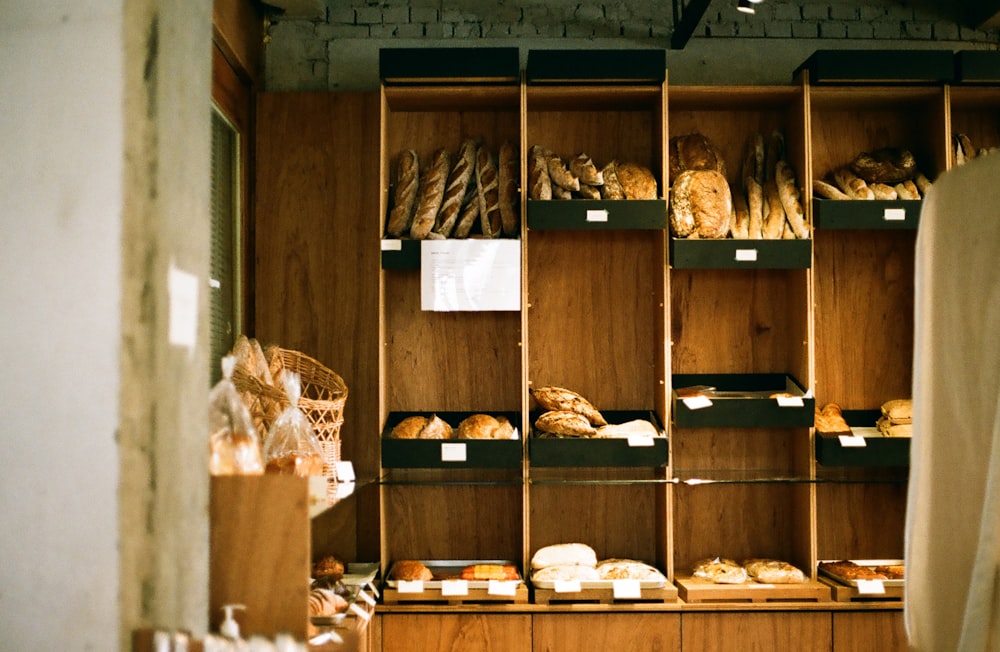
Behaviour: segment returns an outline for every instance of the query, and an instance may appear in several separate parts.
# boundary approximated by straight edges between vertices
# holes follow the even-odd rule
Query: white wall
[[[118,650],[118,589],[117,458],[120,249],[120,220],[122,189],[122,34],[121,1],[1,2],[0,47],[0,307],[0,532],[0,649],[21,651]]]

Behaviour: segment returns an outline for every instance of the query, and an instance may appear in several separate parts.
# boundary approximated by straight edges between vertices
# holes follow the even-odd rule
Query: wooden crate
[[[761,584],[754,582],[748,582],[741,584],[718,584],[698,578],[689,576],[675,578],[681,599],[690,603],[735,602],[765,603],[770,602],[822,602],[831,600],[831,588],[822,582],[813,581],[797,584]]]
[[[902,602],[904,595],[904,586],[885,586],[885,593],[881,594],[861,593],[857,587],[845,585],[827,577],[820,577],[819,581],[830,588],[832,599],[836,602]]]

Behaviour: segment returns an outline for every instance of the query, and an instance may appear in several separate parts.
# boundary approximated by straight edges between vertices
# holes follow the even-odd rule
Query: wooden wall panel
[[[684,652],[772,652],[780,650],[794,650],[798,652],[829,652],[831,648],[831,615],[827,613],[805,613],[787,612],[769,613],[732,612],[728,613],[686,613],[681,616],[681,632]]]
[[[381,615],[381,630],[382,652],[526,652],[531,650],[531,616],[527,614],[495,615],[473,614],[407,614]]]
[[[833,652],[905,652],[908,648],[908,640],[906,635],[903,611],[880,611],[878,612],[849,612],[833,614]]]
[[[647,613],[629,614],[601,613],[581,614],[541,614],[533,616],[533,652],[597,652],[618,651],[667,652],[681,649],[680,614]]]

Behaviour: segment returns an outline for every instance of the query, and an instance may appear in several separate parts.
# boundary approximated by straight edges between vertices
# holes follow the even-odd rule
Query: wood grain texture
[[[779,650],[794,650],[798,652],[829,652],[831,648],[832,625],[830,613],[796,613],[792,612],[764,613],[684,613],[681,617],[681,633],[684,652],[773,652]]]
[[[527,614],[494,615],[474,614],[393,614],[381,616],[381,652],[514,652],[532,650],[531,616]]]
[[[885,611],[883,612],[850,612],[833,614],[833,652],[906,652],[909,648],[902,611]]]
[[[653,652],[666,652],[680,649],[680,615],[647,613],[631,614],[590,613],[586,614],[541,614],[533,616],[533,652],[606,652],[610,650]]]
[[[817,543],[818,559],[903,559],[906,494],[906,483],[884,483],[823,484],[817,487]]]

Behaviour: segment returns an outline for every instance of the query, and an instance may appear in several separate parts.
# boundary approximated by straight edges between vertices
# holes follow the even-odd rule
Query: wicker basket
[[[321,445],[324,461],[324,473],[331,482],[331,492],[336,492],[336,465],[341,459],[340,429],[343,423],[343,412],[349,390],[340,376],[314,359],[300,352],[283,348],[278,350],[281,360],[281,369],[297,373],[300,377],[300,396],[297,406],[306,416],[313,428]],[[268,429],[280,413],[290,405],[290,401],[283,389],[280,379],[276,379],[275,385],[267,384],[237,365],[232,378],[234,384],[243,397],[263,443],[266,439]]]

